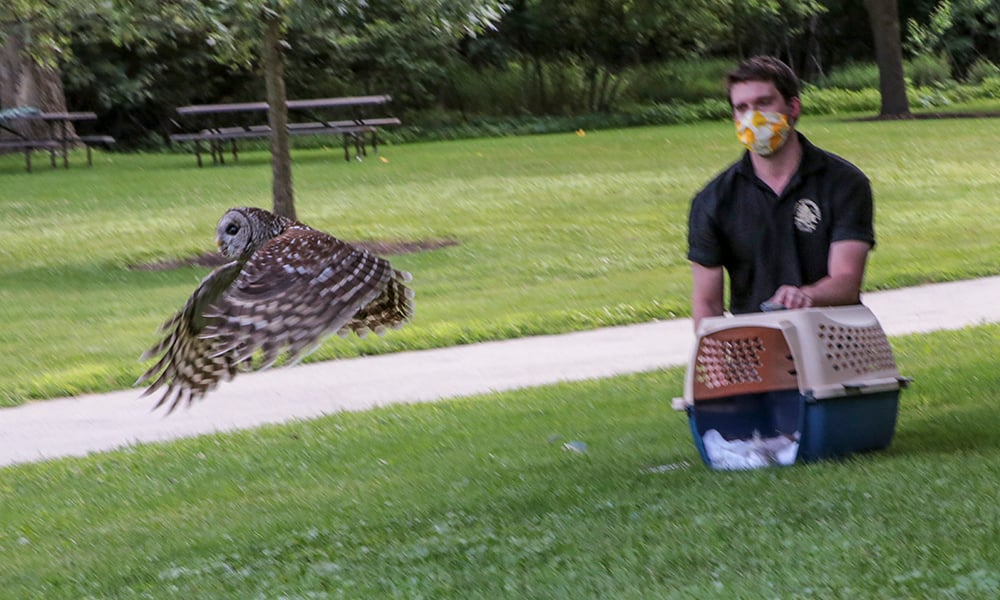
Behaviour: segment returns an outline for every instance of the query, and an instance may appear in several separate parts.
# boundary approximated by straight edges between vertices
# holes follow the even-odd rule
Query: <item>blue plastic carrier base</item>
[[[855,453],[886,449],[891,443],[897,421],[899,389],[865,394],[850,395],[819,400],[792,390],[742,394],[697,403],[686,407],[690,428],[697,450],[706,466],[714,468],[705,447],[703,436],[710,430],[716,430],[727,440],[746,440],[758,435],[765,438],[798,433],[799,446],[794,463],[805,462],[844,457]]]

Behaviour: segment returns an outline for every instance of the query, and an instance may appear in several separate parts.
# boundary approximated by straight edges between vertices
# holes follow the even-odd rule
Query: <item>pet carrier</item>
[[[697,332],[695,348],[686,375],[684,395],[677,407],[686,410],[694,442],[705,464],[716,469],[750,468],[839,457],[858,452],[887,448],[894,434],[900,390],[909,382],[898,373],[890,344],[876,318],[866,306],[812,308],[703,319]]]

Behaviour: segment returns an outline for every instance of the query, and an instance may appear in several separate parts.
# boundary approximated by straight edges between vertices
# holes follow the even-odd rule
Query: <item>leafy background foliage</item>
[[[167,134],[178,129],[173,108],[190,103],[257,100],[265,95],[255,55],[255,14],[263,9],[283,10],[288,14],[286,72],[289,97],[315,97],[375,93],[393,94],[392,110],[406,122],[423,128],[446,119],[452,125],[479,120],[541,119],[598,114],[611,117],[635,114],[651,104],[695,103],[721,96],[720,75],[733,58],[766,51],[784,57],[812,86],[857,89],[862,82],[871,87],[871,34],[862,3],[834,0],[791,2],[786,0],[610,1],[514,0],[501,16],[496,3],[485,0],[399,2],[395,0],[249,3],[132,0],[113,3],[17,0],[13,7],[14,21],[1,23],[0,32],[17,32],[29,21],[42,41],[36,54],[61,67],[70,106],[99,111],[101,129],[119,138],[121,147],[161,147]],[[899,4],[913,87],[952,86],[955,82],[979,84],[996,73],[1000,58],[1000,0],[903,1]]]

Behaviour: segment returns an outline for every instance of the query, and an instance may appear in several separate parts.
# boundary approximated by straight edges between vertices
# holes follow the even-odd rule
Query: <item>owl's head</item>
[[[262,209],[249,207],[241,207],[228,210],[221,218],[218,223],[216,233],[216,240],[220,253],[229,259],[246,258],[258,249],[268,240],[282,233],[292,221]]]

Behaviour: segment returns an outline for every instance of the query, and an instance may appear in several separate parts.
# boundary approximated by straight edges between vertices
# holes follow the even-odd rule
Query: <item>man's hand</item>
[[[782,285],[768,301],[769,302],[781,305],[788,309],[794,309],[805,308],[813,306],[813,299],[805,292],[801,288],[789,285]]]
[[[805,308],[815,306],[836,306],[860,303],[860,290],[868,254],[871,247],[867,242],[855,240],[845,240],[832,243],[828,263],[829,275],[810,285],[801,287],[786,285],[780,287],[768,301],[779,303],[790,309]]]

